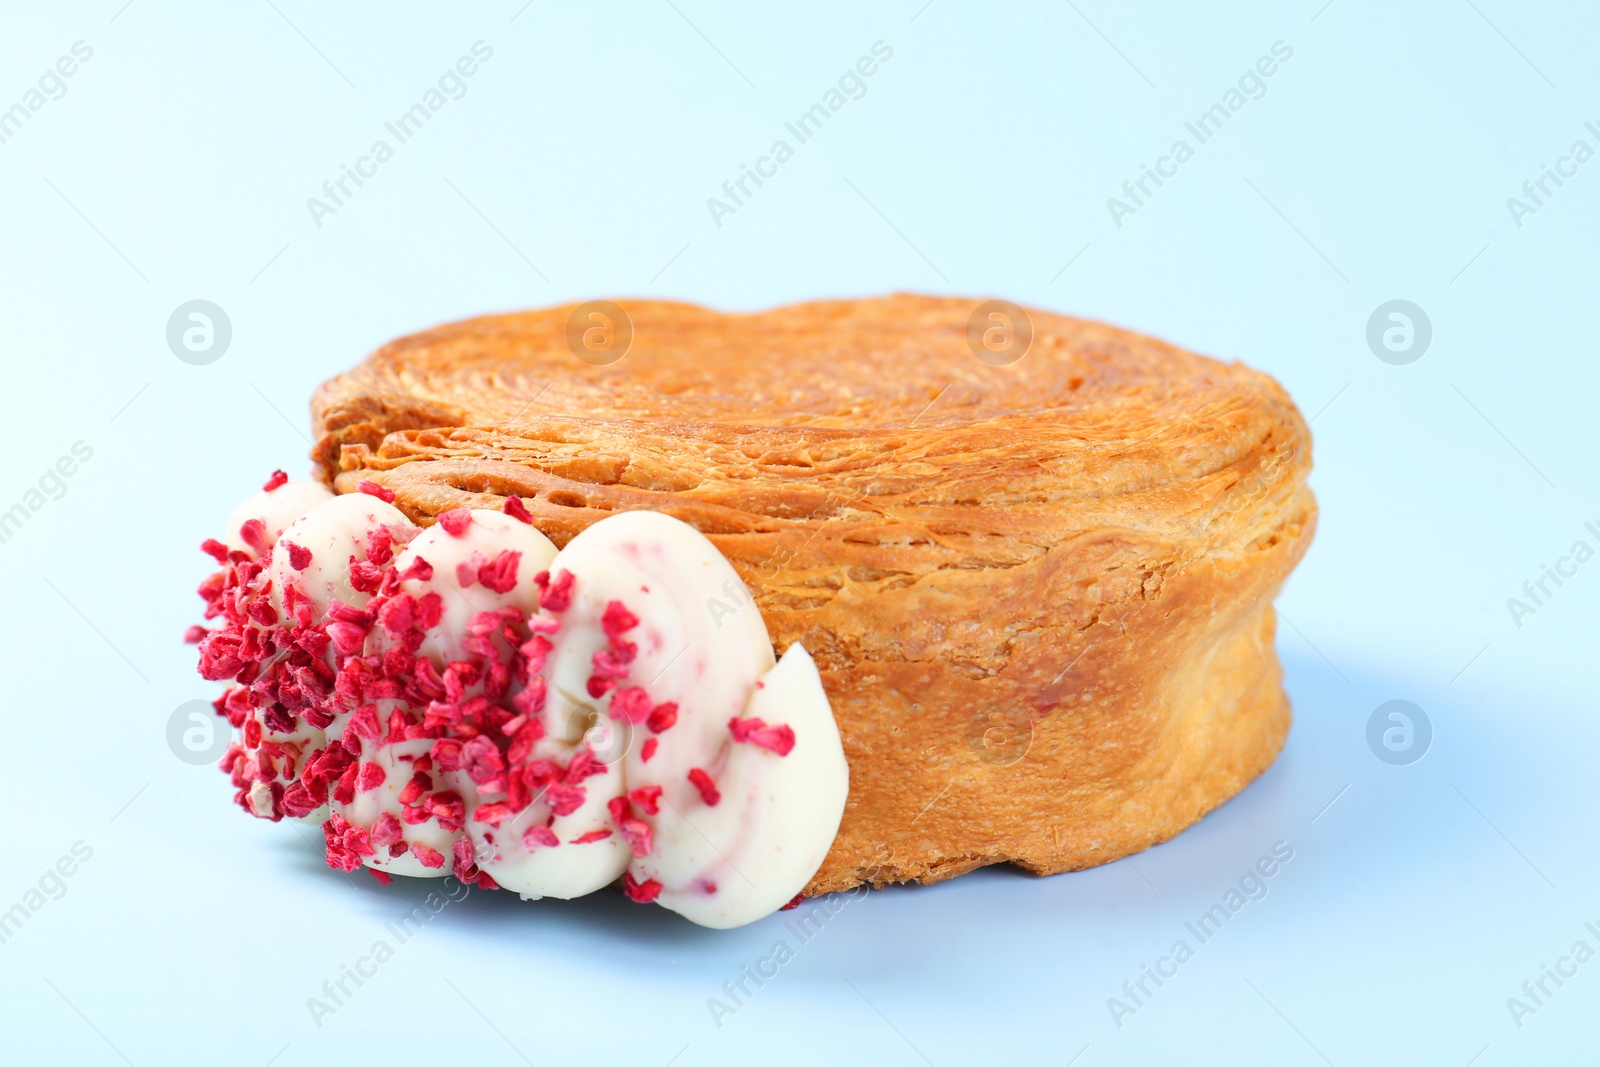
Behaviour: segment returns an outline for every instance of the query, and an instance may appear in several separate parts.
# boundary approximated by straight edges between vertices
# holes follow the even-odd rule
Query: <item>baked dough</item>
[[[570,306],[458,322],[394,341],[319,389],[312,404],[321,477],[343,493],[367,478],[395,492],[395,505],[420,524],[451,508],[496,508],[516,494],[557,547],[614,510],[657,509],[697,527],[732,563],[765,619],[778,652],[799,641],[815,658],[842,735],[852,783],[842,826],[807,895],[906,880],[931,882],[1004,861],[1043,875],[1112,861],[1173,836],[1243,788],[1276,758],[1291,720],[1273,647],[1273,597],[1307,548],[1315,523],[1309,428],[1283,389],[1268,376],[1106,325],[1029,309],[1034,338],[1020,361],[998,367],[976,357],[967,337],[977,300],[899,295],[730,314],[666,302],[622,302],[632,324],[632,348],[609,366],[578,359],[567,343]],[[744,589],[707,610],[744,610]]]

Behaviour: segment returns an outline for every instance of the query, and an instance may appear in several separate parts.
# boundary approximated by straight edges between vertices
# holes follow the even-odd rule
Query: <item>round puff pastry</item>
[[[568,342],[571,306],[473,319],[396,340],[319,389],[312,405],[322,477],[343,493],[368,478],[395,492],[395,505],[420,524],[451,508],[494,508],[514,494],[558,547],[613,510],[656,509],[696,526],[728,557],[749,590],[730,589],[721,610],[761,610],[777,651],[799,641],[816,659],[842,735],[852,783],[842,826],[807,894],[906,880],[936,881],[999,862],[1046,874],[1108,862],[1171,837],[1232,796],[1273,762],[1291,719],[1274,650],[1273,596],[1307,548],[1315,523],[1308,425],[1273,379],[1107,325],[1031,310],[1032,342],[1021,360],[999,367],[976,357],[967,337],[977,300],[899,295],[730,314],[665,302],[626,302],[632,348],[608,366],[577,358]]]

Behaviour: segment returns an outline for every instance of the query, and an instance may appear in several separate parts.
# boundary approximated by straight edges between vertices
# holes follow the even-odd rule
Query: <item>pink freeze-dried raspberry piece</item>
[[[267,541],[265,523],[259,518],[253,518],[244,522],[240,528],[240,538],[256,552],[258,556],[264,557],[270,552],[271,546]]]
[[[356,789],[358,793],[365,793],[376,789],[383,785],[386,779],[386,773],[379,764],[372,762],[361,763],[356,782]]]
[[[575,578],[571,572],[565,570],[553,577],[546,570],[535,576],[535,582],[540,589],[539,603],[541,608],[554,612],[562,612],[570,608]]]
[[[678,708],[676,702],[666,702],[653,708],[646,721],[648,728],[654,733],[663,733],[677,722]]]
[[[439,513],[436,518],[439,524],[453,537],[463,536],[471,523],[471,511],[466,508],[456,508]]]
[[[513,814],[511,807],[507,803],[501,802],[478,805],[473,814],[473,818],[477,821],[485,823],[494,828],[498,828],[502,822]]]
[[[653,878],[642,881],[635,880],[631,872],[625,872],[623,888],[625,894],[629,899],[639,903],[649,903],[654,901],[661,895],[663,884]]]
[[[551,807],[552,812],[559,816],[570,815],[582,805],[586,797],[586,791],[583,787],[561,783],[549,785],[545,792],[545,797]]]
[[[282,469],[274,470],[262,487],[262,492],[271,492],[280,487],[288,482],[288,476]]]
[[[366,560],[357,560],[352,556],[348,558],[349,568],[349,581],[351,586],[358,591],[369,594],[377,593],[381,585],[383,574],[378,565]]]
[[[403,826],[394,814],[385,812],[376,821],[370,833],[370,840],[375,847],[387,848],[402,841],[404,832]]]
[[[509,593],[515,586],[518,568],[521,556],[520,552],[507,549],[498,554],[495,559],[480,566],[476,574],[477,581],[494,592],[501,594]]]
[[[321,800],[314,796],[303,782],[295,782],[286,789],[281,800],[281,805],[285,814],[294,818],[304,818],[326,802],[326,795]]]
[[[611,714],[632,723],[644,722],[652,713],[652,702],[643,688],[635,686],[616,690],[612,697],[610,708]]]
[[[657,814],[659,810],[659,803],[663,790],[659,784],[632,789],[628,794],[628,800],[648,814]]]
[[[795,736],[792,728],[786,724],[770,727],[760,718],[741,718],[736,716],[729,720],[728,728],[735,741],[749,743],[765,748],[781,756],[787,756],[795,744]]]
[[[391,490],[371,480],[361,480],[358,485],[358,490],[362,493],[373,496],[387,503],[393,504],[396,494]]]
[[[532,524],[532,516],[523,502],[518,496],[507,497],[503,505],[503,510],[505,514],[527,524]]]
[[[391,562],[393,555],[394,534],[389,527],[381,525],[369,530],[366,554],[368,562],[381,566]]]
[[[601,627],[609,641],[614,641],[622,634],[638,625],[640,619],[618,600],[610,600],[602,614]]]
[[[709,774],[700,768],[693,768],[688,773],[687,777],[699,792],[706,806],[716,806],[720,800],[720,794]]]
[[[327,862],[330,867],[347,872],[352,872],[362,866],[362,857],[376,855],[367,830],[352,825],[340,816],[334,815],[324,826]]]
[[[523,833],[522,842],[525,849],[531,851],[536,847],[554,847],[560,844],[559,840],[549,827],[542,825],[535,825],[530,827]]]
[[[485,735],[479,735],[463,745],[461,752],[461,764],[470,779],[486,791],[497,791],[504,788],[506,765],[504,758],[493,741]]]
[[[652,832],[649,826],[641,820],[630,817],[619,822],[619,829],[634,858],[643,858],[651,853],[653,845]]]

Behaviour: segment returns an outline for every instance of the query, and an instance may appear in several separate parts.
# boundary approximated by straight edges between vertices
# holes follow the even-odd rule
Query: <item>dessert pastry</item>
[[[732,925],[777,902],[779,883],[809,895],[904,880],[932,882],[997,862],[1047,874],[1111,861],[1172,836],[1240,790],[1276,758],[1290,721],[1273,647],[1273,596],[1307,548],[1315,523],[1308,426],[1269,377],[1104,325],[1006,306],[1006,359],[984,346],[992,308],[968,299],[898,296],[729,314],[669,303],[564,307],[457,322],[390,343],[314,396],[315,461],[333,500],[296,487],[294,506],[256,506],[212,552],[246,577],[211,579],[212,606],[255,582],[241,618],[278,616],[275,647],[301,662],[269,696],[220,701],[244,733],[231,765],[244,806],[267,817],[322,814],[333,860],[422,874],[451,846],[455,869],[532,893],[569,895],[623,875],[625,888],[715,925]],[[367,744],[399,736],[385,717],[429,707],[435,666],[476,647],[483,669],[457,668],[456,704],[484,695],[486,741],[420,737],[368,752]],[[354,685],[332,662],[398,659],[392,640],[420,665],[357,719],[279,711],[314,689]],[[647,540],[673,546],[652,577],[693,587],[700,612],[633,604],[625,544]],[[715,682],[647,678],[656,665],[632,625],[716,667]],[[544,583],[451,608],[451,597],[504,584],[502,553],[518,551]],[[203,635],[205,673],[232,679],[237,650],[252,621]],[[588,688],[616,669],[613,640],[639,646],[634,697]],[[661,705],[697,699],[711,709],[657,737],[648,724]],[[541,763],[531,801],[495,776],[514,748],[522,768]],[[543,734],[527,748],[517,700],[543,684]],[[609,829],[580,869],[547,859]],[[448,540],[464,516],[486,525],[482,551]],[[408,595],[417,606],[401,639],[382,620]],[[683,811],[652,810],[633,793],[659,786]],[[572,560],[574,600],[561,603],[562,557]],[[574,763],[582,776],[583,800],[561,799]],[[691,774],[722,758],[709,791]],[[697,899],[696,879],[713,882],[724,900]],[[340,852],[350,834],[374,856]],[[758,895],[727,867],[769,884]]]
[[[223,760],[244,809],[262,818],[305,818],[323,825],[329,865],[346,870],[367,866],[381,879],[454,875],[483,887],[505,887],[529,898],[578,896],[618,881],[635,901],[655,902],[709,927],[738,926],[779,909],[812,877],[837,832],[849,773],[815,665],[798,644],[775,663],[769,634],[754,610],[722,621],[703,605],[738,579],[713,546],[692,527],[657,512],[628,512],[594,524],[558,551],[513,497],[498,511],[457,509],[420,530],[370,481],[339,497],[315,483],[291,483],[279,472],[234,515],[229,541],[204,543],[221,568],[201,589],[216,626],[194,628],[204,677],[236,683],[216,703],[240,733]]]

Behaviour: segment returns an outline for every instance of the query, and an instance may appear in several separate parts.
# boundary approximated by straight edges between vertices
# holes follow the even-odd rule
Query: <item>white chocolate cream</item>
[[[231,515],[224,542],[229,548],[253,551],[255,547],[251,542],[264,537],[266,545],[271,546],[290,523],[323,502],[332,499],[334,494],[319,482],[285,482],[264,490],[237,507]],[[245,523],[257,519],[261,524],[260,533],[247,540],[244,535]]]
[[[696,529],[660,513],[637,511],[607,516],[557,551],[520,508],[447,512],[422,531],[378,495],[341,495],[281,481],[236,511],[226,542],[206,546],[224,567],[201,591],[221,625],[201,638],[202,674],[236,681],[218,707],[243,733],[225,760],[246,811],[268,818],[296,817],[323,823],[330,866],[421,878],[449,874],[534,897],[576,897],[621,880],[630,899],[659,904],[705,926],[725,929],[754,921],[793,900],[819,868],[837,832],[848,790],[848,766],[817,668],[803,647],[793,644],[776,663],[765,623],[725,558]],[[729,614],[724,603],[731,588],[743,606]]]

